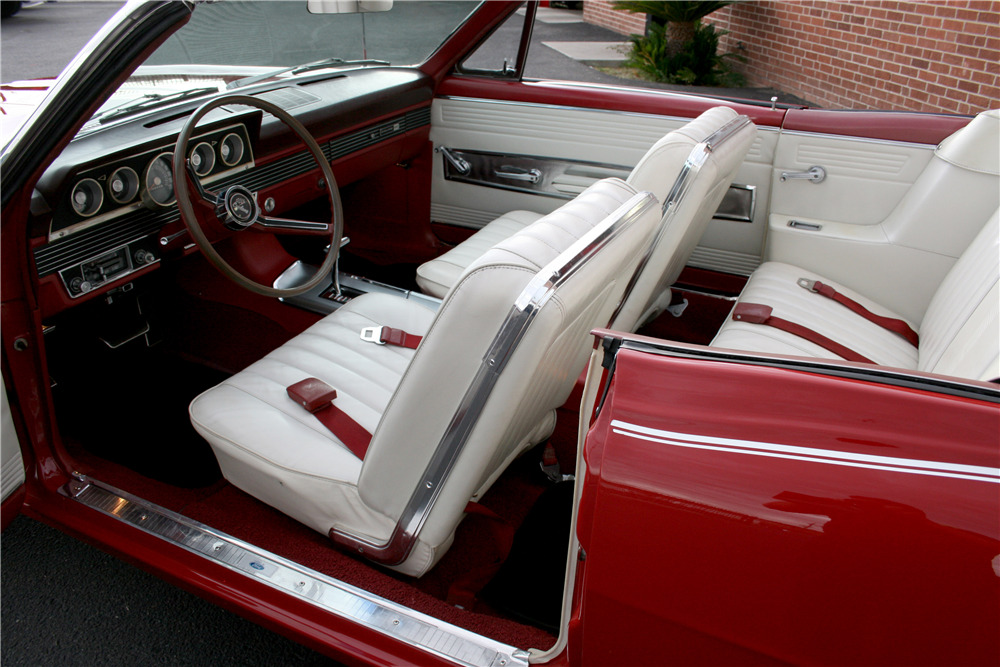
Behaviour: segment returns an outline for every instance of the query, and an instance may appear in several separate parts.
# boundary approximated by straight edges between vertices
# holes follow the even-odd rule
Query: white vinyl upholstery
[[[626,181],[638,191],[650,191],[660,202],[664,201],[686,160],[695,146],[736,116],[736,112],[727,107],[714,107],[678,129],[670,132],[656,142],[638,162]],[[497,242],[541,218],[542,214],[518,210],[503,215],[487,224],[477,233],[442,255],[418,266],[416,280],[422,291],[442,299],[468,265]],[[728,180],[708,213],[707,223],[729,185]],[[699,233],[683,259],[687,259],[700,237]],[[669,304],[669,295],[665,298]]]
[[[876,314],[901,319],[905,319],[858,293],[800,267],[774,262],[765,263],[753,274],[740,296],[739,302],[761,304],[773,307],[772,315],[809,328],[882,365],[981,380],[991,380],[1000,376],[1000,224],[997,211],[991,217],[939,286],[928,307],[922,323],[908,322],[919,334],[919,347],[915,348],[900,337],[868,321],[837,302],[802,288],[797,283],[799,278],[819,280],[858,302]],[[770,326],[736,321],[729,318],[711,344],[717,347],[799,356],[838,358],[835,354],[798,336]]]
[[[444,297],[468,266],[481,256],[495,244],[513,235],[532,223],[542,218],[544,214],[523,210],[508,212],[492,221],[470,237],[444,254],[419,266],[417,270],[416,281],[424,293],[440,298]]]
[[[361,295],[253,365],[193,400],[190,410],[193,425],[213,447],[225,477],[241,489],[320,532],[335,529],[375,543],[386,542],[429,464],[523,288],[550,263],[558,264],[577,250],[573,245],[592,230],[624,215],[624,202],[653,201],[616,178],[599,182],[547,217],[493,246],[468,267],[435,314],[412,301],[377,295]],[[567,398],[590,353],[589,331],[607,324],[660,219],[657,206],[651,204],[624,229],[556,287],[552,298],[539,308],[503,368],[407,558],[393,568],[417,577],[431,568],[449,546],[468,501],[477,499],[520,452],[548,436],[554,425],[554,410]],[[310,376],[323,380],[339,391],[335,404],[374,434],[363,461],[356,457],[312,416],[285,395],[286,387]],[[424,336],[417,350],[366,343],[359,338],[360,328],[382,324]]]
[[[685,183],[680,176],[676,182],[684,194],[667,193],[660,199],[667,207],[649,259],[612,326],[618,330],[633,331],[654,318],[671,303],[671,285],[676,281],[702,236],[735,176],[756,136],[756,126],[747,120],[741,125],[734,110],[720,106],[703,114],[690,124],[661,140],[636,167],[630,182],[637,187],[651,177],[650,173],[670,173],[678,160],[685,159],[689,162],[691,171]],[[687,142],[675,140],[674,134],[679,134],[696,143],[682,159],[681,152]],[[733,130],[722,137],[720,132],[723,128]],[[651,171],[652,161],[659,162],[659,166]],[[661,143],[669,144],[669,148],[660,148]],[[706,148],[697,147],[706,141]]]

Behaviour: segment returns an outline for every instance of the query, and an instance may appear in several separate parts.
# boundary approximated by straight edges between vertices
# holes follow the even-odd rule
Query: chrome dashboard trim
[[[320,609],[361,625],[392,639],[461,665],[472,667],[525,667],[529,664],[527,652],[431,617],[295,563],[280,556],[96,480],[79,474],[61,489],[64,494],[75,501],[222,567]]]

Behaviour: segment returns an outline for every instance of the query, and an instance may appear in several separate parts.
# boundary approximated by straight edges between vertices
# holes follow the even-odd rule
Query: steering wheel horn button
[[[220,198],[217,214],[225,227],[231,230],[238,231],[253,225],[260,216],[260,211],[255,194],[244,186],[234,185],[226,190]]]

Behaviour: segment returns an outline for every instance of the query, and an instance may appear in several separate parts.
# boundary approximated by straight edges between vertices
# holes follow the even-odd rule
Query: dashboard
[[[82,133],[63,152],[40,179],[32,200],[32,245],[36,272],[41,286],[43,309],[50,314],[113,289],[137,273],[152,270],[179,248],[191,248],[174,199],[172,164],[175,141],[195,104],[179,113],[175,107],[159,116],[155,114]],[[363,70],[305,86],[285,84],[255,93],[289,111],[313,133],[341,185],[356,180],[419,150],[429,137],[432,87],[426,76],[412,70]],[[206,188],[218,191],[239,184],[258,194],[259,202],[275,215],[324,194],[317,182],[318,168],[309,152],[283,123],[257,109],[224,106],[209,113],[189,142],[189,160]]]

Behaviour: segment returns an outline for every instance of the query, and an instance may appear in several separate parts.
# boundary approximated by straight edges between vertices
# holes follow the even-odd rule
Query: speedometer
[[[147,205],[154,207],[171,205],[174,200],[174,192],[172,170],[173,153],[166,152],[160,154],[151,161],[145,170],[143,199]]]

